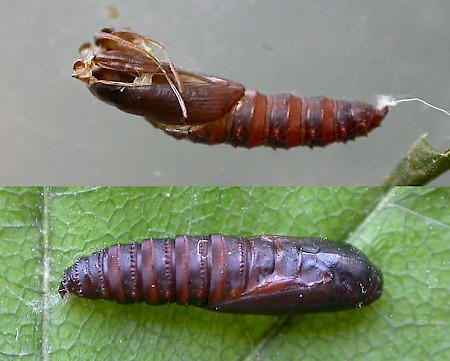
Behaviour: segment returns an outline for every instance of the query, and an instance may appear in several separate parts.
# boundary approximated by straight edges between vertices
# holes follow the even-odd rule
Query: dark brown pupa
[[[267,96],[258,92],[246,90],[242,84],[214,76],[197,73],[175,68],[170,61],[158,59],[150,50],[152,46],[164,49],[161,44],[131,32],[104,29],[95,35],[96,47],[86,43],[80,50],[84,58],[75,61],[73,76],[85,82],[97,98],[126,112],[143,116],[152,124],[177,139],[186,139],[196,142],[210,144],[227,143],[235,146],[251,148],[264,145],[276,148],[289,148],[301,145],[322,146],[337,142],[345,142],[364,135],[379,126],[388,112],[387,106],[378,109],[367,103],[356,101],[335,100],[321,96],[317,97],[300,98],[290,94],[279,94]]]
[[[125,245],[116,245],[79,260],[64,271],[59,290],[62,296],[69,292],[83,298],[115,300],[120,303],[147,302],[150,306],[175,302],[182,305],[192,305],[220,312],[260,314],[286,314],[307,312],[340,310],[369,304],[379,298],[382,292],[383,279],[381,272],[361,251],[346,243],[336,243],[321,239],[295,238],[276,236],[256,236],[244,238],[216,234],[205,237],[197,236],[179,236],[174,239],[149,239],[142,242]]]

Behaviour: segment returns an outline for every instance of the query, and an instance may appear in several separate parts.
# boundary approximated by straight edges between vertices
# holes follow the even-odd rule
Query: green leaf
[[[443,153],[441,153],[432,148],[426,140],[426,136],[424,135],[414,144],[410,151],[400,162],[385,181],[385,186],[402,185],[424,185],[435,179],[442,174],[450,169],[450,149]]]
[[[450,259],[450,188],[382,188],[210,187],[101,188],[4,188],[0,190],[0,231],[2,250],[0,257],[0,350],[3,358],[15,356],[32,359],[90,359],[203,360],[320,360],[335,359],[368,360],[392,359],[423,360],[447,360],[449,351]],[[143,304],[121,305],[106,301],[93,301],[70,297],[63,302],[57,292],[61,272],[82,255],[88,255],[114,243],[181,234],[206,234],[215,232],[235,235],[268,234],[320,237],[349,242],[362,249],[384,272],[385,288],[383,296],[371,306],[341,312],[291,316],[261,316],[220,314],[193,307],[170,305],[154,307]]]

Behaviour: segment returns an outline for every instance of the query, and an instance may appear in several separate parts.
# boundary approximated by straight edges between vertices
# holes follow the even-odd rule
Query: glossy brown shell
[[[175,302],[182,305],[193,305],[221,312],[267,314],[282,314],[345,309],[371,303],[382,294],[382,272],[358,250],[345,242],[339,244],[319,239],[301,239],[273,236],[256,236],[247,238],[233,237],[215,234],[207,237],[193,236],[179,236],[174,239],[151,239],[127,245],[116,245],[85,258],[80,259],[71,267],[65,270],[59,290],[62,296],[69,292],[83,298],[115,300],[120,303],[144,302],[153,305]]]
[[[128,113],[143,116],[167,125],[192,125],[208,123],[224,115],[244,94],[244,87],[237,83],[230,83],[226,87],[216,84],[194,83],[188,83],[184,85],[184,89],[181,95],[188,110],[188,118],[183,118],[179,103],[172,89],[166,84],[157,84],[149,86],[124,86],[101,82],[97,82],[88,86],[91,92],[99,99]]]

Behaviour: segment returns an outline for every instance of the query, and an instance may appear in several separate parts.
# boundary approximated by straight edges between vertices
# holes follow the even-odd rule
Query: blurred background
[[[252,1],[234,0],[215,2],[207,0],[98,1],[54,2],[10,2],[3,4],[0,19],[1,54],[0,69],[0,184],[236,185],[282,184],[303,185],[379,185],[422,134],[428,133],[428,140],[435,149],[443,151],[450,147],[450,118],[415,102],[393,107],[381,127],[370,133],[368,137],[344,144],[331,145],[323,149],[295,148],[288,151],[268,148],[236,149],[228,145],[208,146],[175,140],[150,126],[144,119],[124,113],[95,99],[81,82],[70,78],[72,62],[78,58],[78,47],[103,26],[126,27],[165,44],[170,59],[178,66],[231,79],[264,93],[289,92],[299,96],[324,95],[340,99],[355,99],[375,103],[379,94],[419,97],[446,109],[450,109],[450,48],[449,1],[390,0],[373,2],[352,0],[330,1]],[[439,178],[434,184],[450,184],[450,173]]]

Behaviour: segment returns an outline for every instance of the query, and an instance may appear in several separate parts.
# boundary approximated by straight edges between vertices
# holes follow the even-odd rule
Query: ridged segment
[[[373,129],[379,126],[388,112],[388,108],[377,109],[367,103],[356,101],[352,102],[335,100],[321,96],[305,98],[301,98],[288,94],[278,94],[266,96],[258,92],[246,91],[244,97],[233,106],[227,114],[208,124],[192,129],[185,133],[175,133],[166,128],[167,133],[179,139],[187,138],[191,141],[210,144],[227,143],[237,147],[251,148],[264,145],[276,148],[291,148],[297,146],[305,145],[310,147],[323,146],[337,142],[344,142],[365,135]]]

